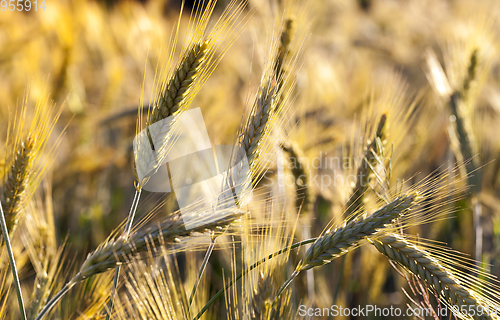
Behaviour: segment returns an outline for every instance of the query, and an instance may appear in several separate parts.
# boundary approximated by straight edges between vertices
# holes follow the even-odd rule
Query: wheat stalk
[[[462,88],[454,92],[450,97],[449,105],[452,115],[455,116],[455,121],[452,125],[454,132],[449,135],[455,140],[459,139],[453,143],[455,156],[459,160],[463,161],[468,160],[464,168],[464,174],[468,179],[471,186],[472,193],[473,215],[473,219],[475,235],[475,248],[474,253],[476,261],[482,261],[482,256],[483,228],[481,222],[482,210],[481,205],[477,199],[477,195],[481,190],[481,178],[480,173],[476,171],[479,166],[479,157],[473,157],[477,154],[478,146],[472,128],[472,121],[465,116],[463,104],[469,99],[469,92],[472,84],[476,79],[476,71],[478,64],[478,52],[476,48],[471,54],[467,74],[463,82]]]
[[[478,158],[473,156],[477,153],[477,145],[472,128],[472,123],[465,113],[464,105],[469,99],[469,92],[471,88],[471,84],[476,80],[476,71],[478,64],[478,51],[474,50],[471,54],[466,76],[463,81],[462,87],[457,89],[449,96],[449,106],[451,113],[454,117],[455,121],[451,124],[453,133],[450,132],[452,140],[457,140],[452,144],[455,155],[459,161],[464,162],[470,159],[463,168],[464,170],[464,176],[467,176],[472,187],[472,191],[476,193],[480,191],[480,184],[479,175],[469,175],[476,170],[479,164]]]
[[[409,242],[409,241],[400,235],[396,234],[388,234],[381,237],[369,240],[377,249],[377,250],[402,266],[407,270],[425,282],[428,286],[434,290],[443,298],[445,303],[449,303],[459,306],[472,306],[477,314],[477,310],[493,311],[488,304],[485,304],[470,288],[466,286],[455,276],[453,271],[441,263],[430,253]],[[473,317],[476,319],[494,319],[486,313],[482,316]],[[461,314],[461,318],[468,320],[469,316]]]
[[[0,225],[1,229],[4,239],[5,245],[9,259],[10,267],[11,269],[15,287],[18,300],[19,307],[22,320],[26,320],[26,315],[22,293],[18,273],[12,248],[10,241],[4,214],[1,203],[0,205]]]
[[[194,17],[194,36],[189,40],[187,48],[184,52],[181,59],[168,80],[161,84],[159,95],[154,104],[148,119],[146,131],[149,144],[134,146],[134,173],[138,182],[132,206],[128,216],[125,231],[125,238],[129,235],[143,186],[165,160],[171,146],[171,141],[174,136],[172,132],[175,125],[182,112],[187,109],[199,90],[216,66],[223,54],[217,57],[214,52],[217,47],[222,47],[225,41],[232,42],[232,36],[233,28],[237,26],[236,21],[244,8],[244,4],[239,4],[235,1],[231,2],[220,18],[210,35],[204,36],[207,26],[217,1],[197,1]],[[113,305],[113,300],[119,279],[120,267],[116,268],[107,318],[109,320]],[[159,124],[159,126],[151,126],[156,123],[170,117],[174,117],[173,121]],[[142,118],[141,108],[140,107],[138,132],[141,132]],[[172,47],[172,56],[176,43],[176,39]]]
[[[62,107],[57,113],[53,114],[53,106],[48,103],[46,94],[42,90],[42,96],[37,103],[28,130],[24,130],[27,120],[26,113],[30,94],[25,95],[22,107],[16,111],[15,119],[9,126],[7,141],[7,146],[13,148],[15,153],[12,157],[10,170],[6,174],[2,197],[0,204],[2,231],[3,236],[0,242],[0,248],[2,245],[2,239],[6,246],[22,319],[26,319],[26,313],[15,259],[9,238],[16,230],[24,204],[38,186],[42,174],[47,167],[54,150],[49,151],[48,156],[49,161],[43,165],[39,165],[43,153],[49,137],[61,113]],[[3,209],[5,205],[5,213]]]
[[[203,74],[202,70],[206,61],[206,57],[210,48],[208,40],[201,43],[194,43],[184,54],[181,60],[170,78],[164,85],[164,89],[160,94],[152,109],[148,123],[150,125],[167,118],[171,116],[176,116],[183,110],[187,108],[190,100],[188,96],[191,94],[192,88],[198,78]],[[150,153],[145,153],[143,148],[149,146],[141,146],[135,154],[134,173],[138,182],[132,205],[127,219],[124,236],[127,237],[130,232],[134,219],[141,193],[142,185],[147,178],[138,173],[137,166],[146,167],[145,172],[156,172],[150,169],[156,168],[162,162],[162,158],[168,151],[167,145],[172,135],[168,134],[165,140],[159,148],[160,156],[156,161],[149,161],[145,162],[143,158]],[[120,268],[116,268],[111,297],[109,304],[109,311],[107,319],[109,319],[113,306],[113,299],[118,284]],[[149,125],[147,131],[151,149],[155,151],[155,147]],[[149,168],[151,163],[154,168]],[[140,152],[144,153],[141,158]]]

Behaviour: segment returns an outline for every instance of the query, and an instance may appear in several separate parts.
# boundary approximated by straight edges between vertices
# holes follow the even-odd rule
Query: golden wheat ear
[[[241,16],[246,6],[246,1],[232,0],[216,22],[213,27],[209,29],[208,25],[217,2],[213,0],[201,0],[196,2],[189,21],[188,30],[185,36],[181,37],[179,29],[181,23],[182,11],[173,36],[170,51],[163,67],[156,74],[150,101],[153,101],[149,108],[146,124],[148,140],[141,141],[134,147],[135,173],[138,180],[138,188],[142,187],[166,157],[175,140],[175,126],[184,111],[188,109],[198,92],[206,82],[241,31],[241,27],[245,24],[247,18]],[[140,107],[137,131],[138,135],[143,129],[142,118],[142,107]],[[176,49],[178,45],[182,46],[178,62],[174,62]],[[167,130],[171,133],[164,135],[160,134]],[[152,124],[161,124],[151,128]]]
[[[16,291],[21,319],[26,319],[26,313],[17,266],[19,259],[15,254],[10,240],[18,227],[19,221],[23,216],[26,204],[30,197],[38,186],[42,175],[48,164],[41,161],[42,156],[47,156],[43,151],[52,130],[60,114],[56,114],[55,119],[52,118],[51,108],[47,106],[47,101],[39,100],[36,106],[33,118],[28,120],[26,114],[29,97],[26,93],[20,112],[16,113],[15,120],[9,126],[6,146],[13,154],[7,155],[6,163],[10,163],[10,168],[3,174],[4,180],[2,197],[0,201],[0,220],[2,235],[0,239],[0,246],[3,250],[4,242],[12,274],[14,287]],[[29,129],[25,129],[25,122],[32,120]]]
[[[270,165],[266,161],[266,156],[275,152],[275,146],[279,141],[288,120],[284,116],[290,107],[295,83],[295,77],[294,72],[297,67],[302,52],[301,48],[294,52],[290,52],[290,38],[292,31],[292,23],[288,20],[281,25],[280,31],[273,34],[270,41],[270,48],[265,67],[255,99],[253,103],[245,114],[238,133],[238,144],[244,150],[249,164],[251,179],[255,185]]]
[[[482,164],[482,148],[488,144],[483,142],[487,136],[482,136],[481,126],[477,120],[481,89],[483,88],[493,65],[494,57],[498,49],[496,48],[495,21],[488,13],[483,12],[479,15],[473,15],[468,24],[467,33],[460,34],[443,49],[443,56],[446,69],[446,73],[442,68],[435,53],[430,50],[427,51],[426,64],[426,74],[437,99],[439,108],[447,107],[444,111],[450,116],[447,122],[447,128],[451,149],[457,161],[468,163],[461,170],[462,176],[467,177],[471,186],[471,196],[475,242],[474,257],[477,261],[481,261],[483,257],[483,240],[482,207],[478,195],[482,190],[482,175],[479,169]]]
[[[436,293],[439,300],[454,312],[455,316],[461,319],[498,319],[498,312],[500,305],[499,297],[495,294],[498,290],[500,282],[486,271],[476,266],[476,262],[452,249],[440,245],[433,241],[413,237],[396,233],[392,233],[370,241],[380,252],[418,278],[424,283],[431,294]]]
[[[29,89],[20,107],[16,108],[9,125],[5,146],[5,155],[4,162],[7,164],[4,169],[1,202],[4,209],[8,230],[12,234],[16,229],[22,217],[22,213],[30,198],[36,190],[54,156],[55,149],[58,144],[60,136],[54,140],[54,144],[50,149],[46,148],[57,121],[62,111],[62,107],[57,109],[44,93],[34,107],[29,106]]]

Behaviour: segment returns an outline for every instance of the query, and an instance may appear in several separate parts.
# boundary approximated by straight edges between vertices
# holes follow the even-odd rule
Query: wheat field
[[[83,319],[267,320],[276,319],[500,319],[500,143],[497,135],[500,122],[500,3],[493,0],[193,0],[98,1],[82,0],[2,0],[0,10],[0,320]]]

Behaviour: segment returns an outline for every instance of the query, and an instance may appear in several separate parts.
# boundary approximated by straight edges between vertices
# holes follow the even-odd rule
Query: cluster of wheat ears
[[[409,151],[408,131],[418,120],[420,95],[410,102],[389,90],[370,100],[358,120],[364,138],[359,142],[356,130],[342,149],[345,158],[361,160],[343,169],[343,175],[357,177],[352,182],[329,188],[342,199],[341,218],[336,215],[315,238],[310,233],[321,203],[315,174],[321,174],[320,182],[333,181],[328,166],[314,171],[304,162],[308,161],[304,144],[294,140],[294,130],[303,124],[294,120],[300,89],[297,84],[308,41],[308,5],[297,1],[286,1],[266,44],[266,60],[258,89],[242,118],[234,144],[246,154],[234,153],[234,164],[246,157],[249,170],[237,170],[226,177],[214,207],[195,204],[181,210],[163,203],[140,219],[135,219],[145,185],[176,142],[175,127],[253,15],[245,1],[232,0],[215,20],[216,0],[198,1],[191,11],[188,28],[174,28],[164,65],[158,67],[149,105],[139,107],[136,133],[146,129],[150,141],[133,147],[135,195],[126,221],[80,263],[72,264],[64,245],[56,236],[49,173],[63,137],[51,135],[64,108],[56,108],[46,94],[34,107],[29,105],[29,93],[12,114],[3,150],[1,202],[0,271],[0,319],[202,319],[287,319],[300,318],[297,307],[301,304],[316,307],[326,303],[314,297],[321,269],[337,259],[336,275],[340,280],[347,257],[351,266],[362,263],[361,246],[373,248],[362,252],[372,259],[387,258],[406,278],[415,298],[404,292],[417,306],[444,307],[457,311],[454,316],[461,319],[497,319],[500,311],[500,284],[482,263],[482,217],[480,143],[474,134],[473,112],[480,88],[489,74],[494,48],[483,44],[493,31],[493,23],[484,23],[484,37],[459,50],[461,57],[449,57],[450,66],[445,73],[434,51],[428,50],[423,68],[433,90],[434,104],[451,117],[447,129],[451,152],[458,164],[435,169],[424,178],[406,177],[398,168],[397,155]],[[470,215],[475,235],[474,259],[412,232],[421,226],[453,221],[463,211]],[[168,118],[174,121],[159,145],[151,140],[150,126]],[[311,130],[312,139],[318,151],[330,131]],[[400,86],[405,80],[395,72],[388,72],[388,87]],[[231,253],[211,264],[218,246]],[[223,286],[212,288],[206,277],[222,277]],[[293,184],[279,185],[279,171],[293,179]],[[34,273],[34,281],[19,276],[28,265]],[[252,190],[252,194],[234,195],[235,187]],[[194,228],[186,228],[185,219],[196,222]],[[147,156],[153,148],[157,159]],[[337,291],[329,304],[335,304]]]

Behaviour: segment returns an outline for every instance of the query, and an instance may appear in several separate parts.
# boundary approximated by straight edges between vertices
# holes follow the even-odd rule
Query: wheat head
[[[343,255],[359,245],[361,241],[375,234],[389,224],[395,219],[407,213],[414,202],[417,196],[416,194],[411,194],[397,198],[374,213],[366,217],[359,217],[333,230],[329,230],[316,241],[307,251],[305,256],[295,269],[298,272],[306,270],[329,263],[334,259]]]
[[[379,251],[393,261],[404,267],[409,272],[413,274],[422,280],[431,288],[437,292],[445,304],[459,306],[457,307],[466,306],[470,312],[469,306],[474,309],[476,314],[473,319],[497,319],[487,313],[498,310],[498,306],[489,299],[480,296],[471,286],[471,282],[466,280],[457,278],[457,269],[454,270],[442,263],[431,253],[410,242],[405,237],[398,234],[388,234],[376,239],[369,240]],[[463,319],[471,318],[465,314],[460,314],[459,317]],[[485,310],[483,315],[476,315],[481,310]]]

